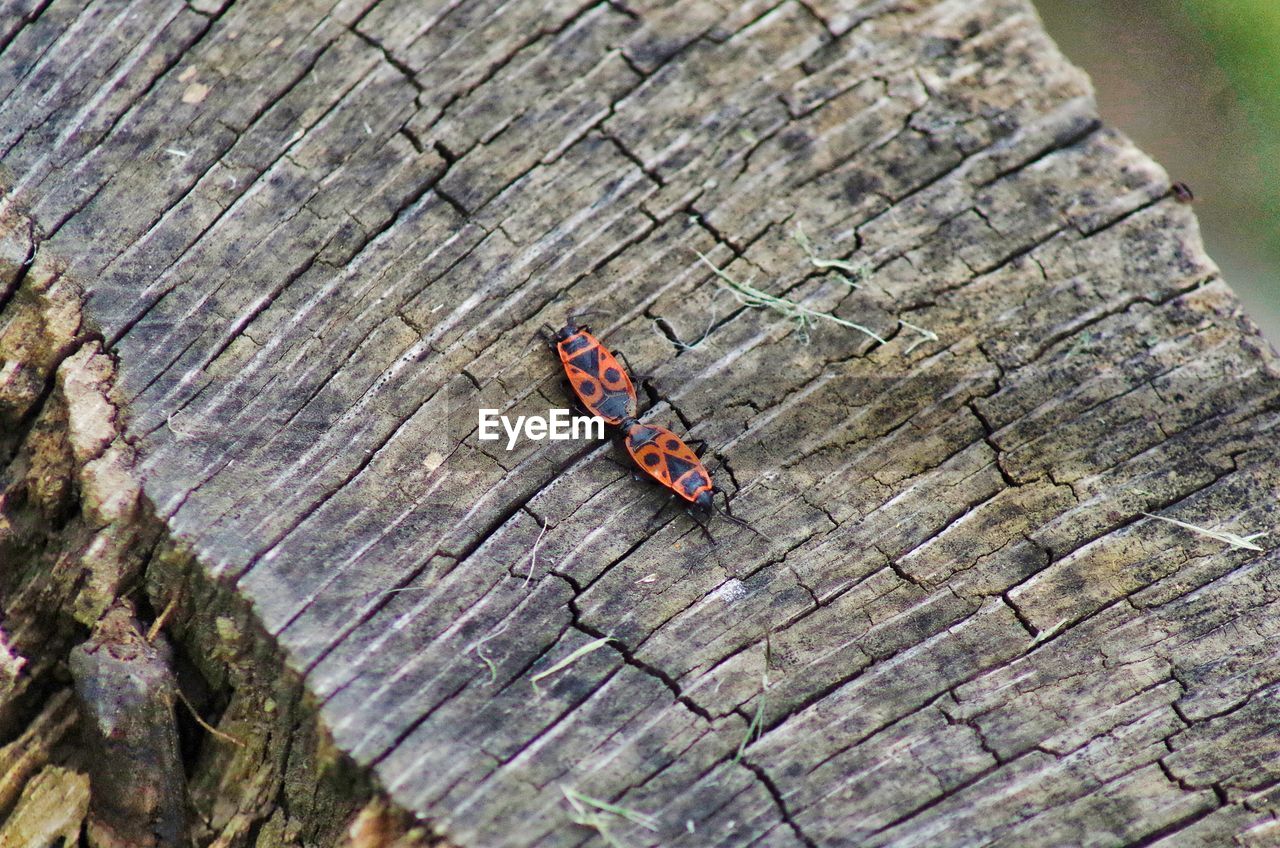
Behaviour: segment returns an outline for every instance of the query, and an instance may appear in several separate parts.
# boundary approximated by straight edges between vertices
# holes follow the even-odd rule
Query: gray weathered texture
[[[1214,844],[1274,840],[1280,763],[1280,588],[1275,555],[1232,547],[1140,514],[1144,511],[1245,534],[1272,528],[1280,474],[1273,448],[1280,406],[1277,362],[1201,249],[1192,212],[1169,196],[1164,172],[1096,118],[1087,81],[1055,51],[1025,0],[880,2],[422,3],[417,0],[16,3],[0,15],[0,162],[46,253],[85,291],[84,317],[119,363],[113,401],[123,416],[146,500],[209,576],[234,583],[312,693],[337,746],[371,770],[390,795],[460,845],[578,845],[592,833],[569,822],[561,786],[656,815],[662,829],[614,828],[629,845]],[[721,523],[710,548],[682,514],[644,525],[661,497],[609,462],[607,446],[526,442],[511,454],[474,436],[477,406],[528,414],[565,402],[530,332],[573,308],[611,311],[599,324],[666,398],[653,413],[707,439],[736,510],[770,539]],[[869,326],[888,343],[821,322],[803,339],[788,319],[736,306],[694,252],[761,287]],[[812,265],[793,237],[799,224],[823,255],[843,257],[871,272],[857,291]],[[615,639],[538,684],[530,679],[606,633]],[[757,713],[765,732],[735,756]],[[900,318],[938,334],[924,342]]]

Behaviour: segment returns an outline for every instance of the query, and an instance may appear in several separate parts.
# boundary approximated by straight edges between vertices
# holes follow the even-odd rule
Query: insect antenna
[[[538,339],[550,346],[553,344],[552,339],[556,331],[549,324],[544,324],[537,328],[531,336],[525,348],[526,351],[533,346],[533,342]]]
[[[579,318],[591,315],[602,315],[608,317],[613,317],[617,314],[608,310],[604,310],[596,308],[578,311],[569,313],[567,317],[570,320],[575,321]]]
[[[655,520],[671,505],[674,500],[675,496],[673,495],[663,500],[663,501],[658,510],[657,510],[651,515],[646,523],[648,525],[652,525]]]
[[[729,505],[728,494],[722,490],[718,490],[724,496],[725,504],[723,510],[713,502],[712,506],[714,510],[726,519],[749,530],[762,539],[771,542],[773,541],[771,537],[757,530],[744,520],[732,514],[731,509]]]
[[[749,530],[762,539],[769,541],[774,541],[771,537],[757,530],[744,520],[728,513],[716,506],[715,511],[727,520],[732,522]]]

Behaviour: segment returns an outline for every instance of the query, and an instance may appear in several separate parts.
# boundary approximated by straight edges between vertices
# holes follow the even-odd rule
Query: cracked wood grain
[[[1277,361],[1201,248],[1192,211],[1172,197],[1165,172],[1098,119],[1087,79],[1058,54],[1026,0],[500,3],[239,0],[205,7],[146,0],[24,3],[0,25],[0,101],[5,233],[18,257],[39,245],[84,292],[84,326],[119,365],[113,393],[144,501],[203,578],[233,587],[306,690],[331,738],[397,802],[456,845],[599,845],[568,813],[563,787],[655,816],[659,831],[616,823],[627,845],[1207,844],[1274,833],[1279,669],[1267,648],[1278,622],[1271,553],[1234,549],[1141,513],[1247,534],[1272,530],[1280,475],[1272,450],[1280,409]],[[660,499],[611,462],[609,445],[523,442],[510,452],[476,440],[477,407],[524,415],[565,403],[531,334],[572,308],[602,310],[598,328],[651,378],[647,413],[709,442],[712,468],[762,538],[725,524],[711,548],[679,513],[646,521]],[[736,279],[870,328],[883,342],[824,321],[807,328],[731,300],[697,255]],[[10,365],[14,397],[36,410],[49,384]],[[865,269],[856,287],[810,260],[797,227],[820,254]],[[18,292],[19,262],[0,292]]]

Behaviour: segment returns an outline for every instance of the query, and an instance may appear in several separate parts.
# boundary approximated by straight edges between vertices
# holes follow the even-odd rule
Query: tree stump
[[[1087,79],[1056,51],[1026,0],[745,0],[423,3],[418,0],[12,0],[0,18],[0,167],[4,168],[0,347],[4,633],[0,741],[12,741],[69,688],[65,657],[121,595],[152,630],[173,634],[177,684],[201,716],[240,744],[206,733],[177,707],[194,840],[225,845],[448,843],[459,846],[1215,845],[1272,843],[1280,794],[1280,587],[1272,531],[1280,473],[1274,448],[1280,401],[1277,360],[1201,248],[1193,213],[1159,167],[1098,119]],[[656,516],[662,491],[631,479],[608,443],[478,441],[477,410],[532,415],[569,404],[533,331],[590,308],[598,330],[653,379],[642,403],[651,419],[708,441],[710,470],[757,534],[717,520],[713,546],[679,510]],[[43,767],[88,771],[66,720],[44,719],[3,803]],[[735,283],[774,297],[767,309]]]

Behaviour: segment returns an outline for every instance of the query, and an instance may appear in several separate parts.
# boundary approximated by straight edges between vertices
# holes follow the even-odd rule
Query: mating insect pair
[[[625,449],[637,465],[649,478],[671,491],[671,497],[681,499],[705,536],[714,541],[706,524],[714,510],[735,523],[757,532],[731,513],[727,493],[715,484],[700,457],[706,446],[702,442],[696,452],[669,428],[637,421],[638,399],[632,380],[617,357],[571,315],[560,330],[545,329],[544,336],[561,360],[569,385],[583,408],[621,431]],[[724,495],[725,510],[717,509],[714,499],[717,493]]]

